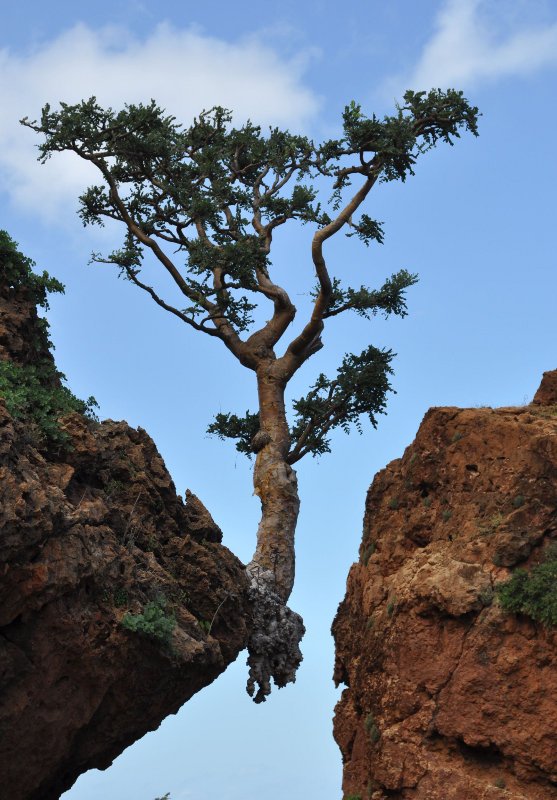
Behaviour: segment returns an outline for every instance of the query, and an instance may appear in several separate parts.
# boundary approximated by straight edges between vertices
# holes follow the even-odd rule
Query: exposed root
[[[305,632],[305,628],[301,617],[289,608],[273,589],[273,580],[267,580],[263,571],[254,569],[250,564],[246,571],[250,581],[249,598],[252,606],[253,626],[248,643],[248,658],[249,676],[246,688],[248,693],[256,703],[264,702],[271,691],[271,677],[280,689],[288,683],[295,681],[297,670],[303,658],[299,644]],[[254,698],[256,683],[259,687]]]

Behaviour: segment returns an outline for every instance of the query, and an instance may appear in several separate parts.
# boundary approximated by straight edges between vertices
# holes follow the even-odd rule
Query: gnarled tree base
[[[245,568],[251,585],[248,594],[252,610],[253,618],[252,632],[248,641],[248,658],[249,676],[246,688],[249,695],[258,703],[264,702],[271,691],[271,677],[280,689],[288,683],[295,681],[297,670],[303,658],[299,645],[305,631],[302,619],[298,614],[291,610],[274,590],[272,581],[266,581],[263,571],[252,563]],[[255,694],[256,683],[259,687]]]

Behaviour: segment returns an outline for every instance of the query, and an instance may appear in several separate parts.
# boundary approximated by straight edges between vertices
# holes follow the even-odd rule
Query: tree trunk
[[[284,381],[274,374],[273,366],[277,362],[273,362],[258,374],[258,384],[260,423],[259,441],[262,446],[257,455],[254,473],[254,492],[261,499],[262,515],[257,534],[257,546],[252,560],[247,569],[254,576],[265,581],[284,602],[288,600],[294,584],[295,564],[294,538],[299,509],[296,471],[285,461],[290,445],[290,436],[284,406]]]
[[[290,447],[290,437],[284,407],[284,390],[286,381],[278,373],[275,361],[269,361],[257,371],[260,415],[260,431],[254,441],[257,457],[254,472],[254,488],[262,503],[262,515],[257,534],[257,545],[252,561],[245,567],[249,579],[252,611],[252,624],[248,647],[248,665],[250,669],[247,690],[257,703],[263,702],[271,691],[270,678],[280,687],[294,681],[297,669],[302,659],[299,643],[305,631],[301,617],[285,605],[293,587],[295,570],[294,537],[299,508],[296,473],[285,460]],[[256,683],[259,687],[255,694]]]

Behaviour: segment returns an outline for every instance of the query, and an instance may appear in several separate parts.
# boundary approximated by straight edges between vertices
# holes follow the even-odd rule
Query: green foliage
[[[125,589],[118,589],[113,593],[114,603],[115,607],[124,607],[128,604],[129,598],[129,592]]]
[[[529,573],[523,569],[516,569],[509,580],[495,587],[501,607],[508,612],[525,614],[535,621],[550,627],[557,627],[557,553],[551,548],[547,548],[544,561],[537,566],[533,567]]]
[[[379,741],[381,734],[377,725],[375,719],[373,712],[369,712],[366,716],[364,726],[372,745],[374,745]]]
[[[393,116],[367,117],[354,101],[344,109],[342,137],[319,143],[274,127],[267,132],[250,122],[234,128],[230,111],[217,106],[202,113],[186,128],[154,103],[129,105],[118,111],[102,108],[94,97],[74,105],[62,103],[57,111],[46,105],[39,121],[22,120],[23,124],[44,135],[39,158],[43,163],[55,152],[72,151],[97,167],[103,180],[80,196],[80,214],[84,225],[103,225],[106,219],[123,222],[125,231],[122,246],[105,257],[94,253],[91,260],[114,264],[120,275],[148,293],[157,304],[196,329],[220,338],[242,363],[256,370],[255,356],[246,357],[245,345],[262,343],[264,352],[270,352],[284,331],[273,328],[270,321],[246,342],[238,337],[250,327],[258,300],[271,302],[275,324],[282,313],[296,314],[287,293],[271,279],[271,246],[274,229],[290,223],[311,223],[328,236],[343,228],[347,236],[358,236],[367,245],[384,240],[382,224],[365,214],[334,218],[354,178],[365,181],[368,189],[376,182],[407,180],[420,156],[441,141],[450,144],[466,130],[477,136],[478,109],[470,105],[460,91],[407,92]],[[293,463],[308,453],[316,456],[330,451],[329,433],[339,426],[346,432],[354,425],[361,433],[361,417],[368,417],[374,427],[378,413],[384,413],[393,353],[370,346],[359,355],[347,354],[333,380],[320,375],[306,396],[294,402],[295,417],[291,430],[293,446],[287,459]],[[378,313],[406,316],[405,291],[417,281],[417,276],[402,268],[377,288],[343,286],[338,277],[318,274],[320,285],[313,299],[324,298],[318,321],[351,310],[368,319]],[[244,418],[221,412],[207,430],[221,438],[234,438],[240,451],[251,455],[251,440],[259,426],[258,415],[247,412]],[[145,279],[142,270],[144,253],[151,251],[174,282],[186,305],[170,305]],[[300,366],[321,344],[318,331],[300,353]],[[317,179],[320,186],[329,181],[332,193],[330,199],[318,201]]]
[[[399,506],[399,502],[398,497],[394,496],[390,498],[389,503],[389,509],[392,510],[397,510]]]
[[[395,607],[395,603],[396,601],[394,596],[389,602],[387,606],[387,613],[389,617],[392,617]]]
[[[28,343],[35,356],[34,364],[22,365],[0,360],[0,396],[4,398],[8,412],[16,419],[25,420],[31,424],[39,440],[67,447],[70,438],[60,430],[59,418],[73,411],[94,417],[93,409],[98,405],[92,396],[86,402],[79,399],[62,383],[66,377],[57,370],[47,352],[52,346],[48,334],[48,324],[45,319],[35,318],[32,340]],[[31,271],[35,264],[18,250],[18,246],[5,231],[0,230],[0,283],[16,292],[23,292],[26,299],[32,304],[48,309],[48,292],[64,293],[64,286],[45,272],[40,276]]]
[[[198,623],[201,630],[204,634],[208,634],[209,630],[210,630],[211,624],[209,620],[198,619]]]
[[[458,432],[455,432],[452,437],[451,440],[452,443],[454,443],[462,438],[462,434]]]
[[[424,498],[423,501],[424,506],[429,507],[431,506],[432,502],[432,498],[429,496],[428,496]]]
[[[353,102],[347,106],[343,115],[345,140],[351,148],[364,154],[375,153],[381,165],[381,181],[406,180],[407,176],[415,174],[413,168],[419,156],[435,146],[439,140],[452,145],[454,138],[459,138],[462,127],[477,136],[478,109],[469,105],[462,93],[451,89],[446,92],[439,90],[424,92],[407,91],[403,96],[404,104],[397,107],[397,116],[386,116],[380,121],[373,115],[371,119],[364,116],[359,105]]]
[[[357,794],[352,793],[348,795],[344,795],[343,800],[361,800],[361,793],[357,793]]]
[[[166,599],[160,595],[156,600],[147,602],[143,609],[142,613],[133,615],[128,613],[122,618],[121,623],[125,629],[161,642],[167,646],[171,646],[171,636],[176,623],[175,615],[173,610],[167,607]]]
[[[215,421],[208,426],[207,433],[215,435],[222,440],[226,438],[239,439],[236,443],[236,448],[239,452],[246,453],[250,458],[253,453],[251,443],[253,438],[258,431],[260,426],[258,413],[251,413],[247,410],[245,417],[240,419],[236,414],[226,413],[218,413],[215,418]]]
[[[292,441],[296,443],[288,455],[288,462],[293,463],[303,457],[308,452],[315,456],[330,452],[329,432],[339,427],[348,434],[351,424],[362,434],[360,416],[367,416],[374,428],[377,424],[376,414],[385,413],[386,395],[391,389],[388,377],[393,371],[389,364],[394,356],[391,350],[379,350],[371,345],[358,356],[347,353],[338,369],[336,378],[332,380],[321,374],[306,396],[295,401],[293,405],[296,416],[291,432]]]
[[[446,510],[442,512],[442,518],[443,522],[447,522],[452,516],[452,512],[448,510]]]
[[[60,428],[58,419],[73,411],[94,417],[93,408],[98,405],[92,396],[86,401],[79,400],[65,385],[52,385],[51,379],[64,377],[55,368],[53,364],[45,360],[41,366],[21,366],[5,361],[0,361],[0,396],[5,399],[7,410],[14,418],[30,422],[41,440],[65,447],[69,445],[69,437]]]
[[[505,780],[501,777],[500,777],[494,781],[494,786],[501,789],[505,788],[506,784]]]
[[[332,293],[327,310],[324,314],[324,318],[335,316],[346,310],[354,310],[359,315],[369,319],[380,311],[382,311],[386,319],[391,313],[403,317],[407,316],[407,308],[405,296],[405,290],[418,282],[418,276],[403,269],[389,278],[379,290],[370,290],[362,285],[358,291],[348,287],[343,290],[339,279],[333,279]],[[316,287],[311,293],[312,298],[317,298],[320,287]]]
[[[513,500],[513,504],[514,508],[520,508],[524,503],[524,496],[520,494],[515,496]]]
[[[40,276],[33,272],[36,263],[21,253],[18,249],[18,244],[12,240],[6,231],[0,229],[0,282],[13,289],[26,290],[26,296],[30,303],[48,310],[49,306],[48,299],[48,293],[64,293],[64,285],[45,271]]]

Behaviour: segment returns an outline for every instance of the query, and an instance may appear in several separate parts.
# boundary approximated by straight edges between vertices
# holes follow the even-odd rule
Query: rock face
[[[123,749],[158,725],[199,690],[213,681],[247,644],[249,615],[247,581],[242,563],[221,543],[222,534],[198,499],[189,493],[183,503],[151,439],[142,429],[132,430],[126,423],[107,421],[99,424],[76,413],[64,417],[62,428],[70,438],[71,448],[45,445],[26,422],[13,419],[0,399],[0,766],[3,800],[53,800],[70,787],[81,773],[92,767],[106,768]],[[29,324],[35,331],[36,315],[22,294],[3,286],[0,311],[0,358],[24,365],[28,360]],[[139,632],[128,629],[136,623],[141,614]]]
[[[342,752],[344,767],[343,789],[346,797],[407,800],[556,800],[557,791],[557,631],[533,622],[531,618],[502,611],[493,586],[511,575],[514,566],[530,568],[543,560],[546,546],[557,538],[557,373],[546,372],[534,405],[519,408],[477,409],[436,408],[427,412],[413,445],[376,476],[367,496],[360,560],[350,570],[346,594],[333,625],[336,648],[335,681],[347,685],[336,708],[333,733]]]

